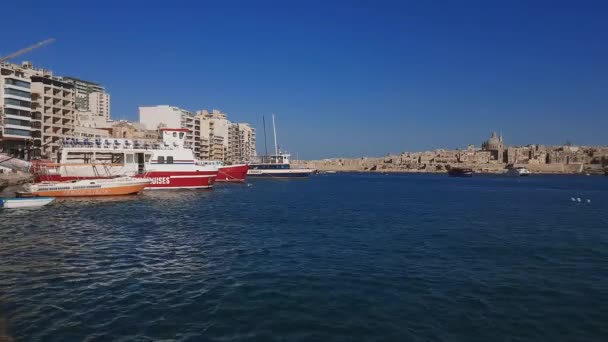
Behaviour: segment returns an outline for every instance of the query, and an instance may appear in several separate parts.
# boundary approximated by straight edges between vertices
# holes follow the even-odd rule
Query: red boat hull
[[[152,181],[145,189],[200,189],[211,188],[216,180],[218,173],[217,171],[195,171],[191,172],[187,171],[181,172],[159,171],[150,171],[145,174],[133,176],[135,177],[149,179]],[[37,175],[34,182],[51,181],[67,181],[84,179],[105,178],[103,177],[80,177],[64,176],[56,174]]]
[[[222,182],[244,182],[246,178],[249,167],[247,164],[243,164],[239,165],[224,166],[218,169],[218,175],[215,181]]]

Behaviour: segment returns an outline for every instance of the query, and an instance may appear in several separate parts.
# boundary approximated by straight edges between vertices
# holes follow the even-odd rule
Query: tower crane
[[[24,54],[30,51],[40,47],[51,43],[55,41],[55,39],[54,38],[50,38],[20,50],[6,56],[2,57],[0,57],[0,62],[5,62],[9,60]]]

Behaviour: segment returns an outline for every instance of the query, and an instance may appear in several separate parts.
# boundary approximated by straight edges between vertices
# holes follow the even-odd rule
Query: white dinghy
[[[34,198],[0,198],[0,208],[25,208],[40,207],[48,204],[54,201],[56,199],[53,197],[36,197]]]

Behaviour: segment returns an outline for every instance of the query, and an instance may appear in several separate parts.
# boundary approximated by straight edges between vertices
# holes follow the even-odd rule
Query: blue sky
[[[262,115],[276,114],[280,144],[303,159],[345,156],[377,156],[392,152],[463,147],[471,143],[478,145],[494,130],[503,132],[507,144],[559,144],[569,141],[578,144],[608,144],[608,1],[286,1],[159,1],[96,1],[11,1],[3,5],[3,31],[0,54],[4,55],[52,36],[57,41],[12,61],[30,60],[61,75],[69,75],[103,83],[112,95],[112,117],[136,120],[138,105],[170,104],[192,110],[220,108],[234,121],[251,122],[258,130],[258,151],[263,151]]]

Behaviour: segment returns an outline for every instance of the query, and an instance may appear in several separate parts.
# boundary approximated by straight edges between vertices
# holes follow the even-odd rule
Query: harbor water
[[[452,178],[442,175],[334,174],[314,176],[306,180],[249,180],[247,184],[220,184],[212,191],[148,191],[136,196],[61,200],[44,208],[0,211],[0,323],[2,335],[17,341],[146,341],[150,340],[203,341],[348,341],[361,340],[398,341],[608,341],[608,176],[533,176],[526,178],[483,176]]]

